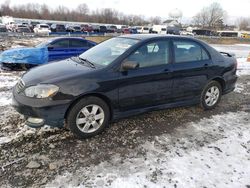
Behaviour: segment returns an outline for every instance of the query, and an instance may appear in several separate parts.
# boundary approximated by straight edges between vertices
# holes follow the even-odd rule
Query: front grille
[[[19,93],[24,90],[25,86],[25,84],[22,79],[20,79],[17,84],[16,87],[16,91]]]

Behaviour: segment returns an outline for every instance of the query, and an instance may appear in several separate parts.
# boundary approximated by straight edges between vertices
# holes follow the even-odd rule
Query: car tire
[[[110,118],[110,113],[109,106],[101,99],[97,97],[95,97],[89,96],[91,97],[86,97],[80,100],[70,109],[68,114],[66,118],[66,122],[67,126],[74,135],[81,139],[86,138],[92,137],[100,133],[108,126]]]
[[[209,110],[215,108],[216,106],[220,101],[222,93],[222,88],[220,83],[216,81],[212,81],[208,83],[204,88],[201,95],[201,103],[200,101],[201,107],[205,110]]]

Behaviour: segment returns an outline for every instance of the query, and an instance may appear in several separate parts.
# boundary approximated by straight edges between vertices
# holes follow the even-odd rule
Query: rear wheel
[[[209,110],[214,108],[219,102],[221,98],[222,92],[222,88],[220,84],[216,81],[212,81],[208,83],[203,90],[201,96],[201,107],[206,110]]]
[[[70,110],[67,116],[66,121],[67,125],[69,128],[77,137],[82,138],[86,138],[94,136],[102,132],[107,126],[109,122],[110,116],[110,111],[108,106],[102,99],[95,97],[87,97],[78,101]]]

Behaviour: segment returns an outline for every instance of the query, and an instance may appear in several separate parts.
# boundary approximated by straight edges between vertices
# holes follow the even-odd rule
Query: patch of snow
[[[19,79],[19,76],[14,76],[13,74],[5,73],[0,73],[0,89],[3,88],[11,89],[16,84]]]
[[[20,127],[17,133],[10,133],[9,135],[5,135],[1,137],[0,138],[0,145],[3,144],[8,143],[12,141],[20,138],[21,137],[26,136],[32,134],[33,134],[37,131],[33,128],[31,128],[26,125],[25,125],[21,127]]]
[[[216,44],[212,44],[212,45],[216,50],[226,52],[237,54],[236,55],[237,58],[242,58],[243,56],[243,58],[247,57],[250,52],[249,46],[237,44],[235,45],[226,45]]]
[[[236,86],[234,92],[239,93],[246,95],[250,95],[250,92],[245,91],[247,90],[247,89],[246,85],[250,85],[250,83],[244,84],[240,83],[236,83]]]
[[[241,76],[242,75],[250,75],[250,62],[247,62],[247,58],[237,58],[237,64],[238,62],[237,69],[237,75]]]
[[[12,139],[13,138],[7,137],[0,137],[0,145],[6,143],[10,142]]]
[[[11,92],[0,92],[0,106],[3,106],[10,105],[12,101],[12,97]]]
[[[222,187],[224,188],[245,187],[250,184],[250,154],[250,113],[244,112],[237,112],[218,115],[203,119],[195,123],[190,123],[185,127],[178,128],[174,135],[164,134],[161,136],[156,136],[153,141],[148,141],[144,144],[135,150],[131,150],[129,156],[124,156],[116,155],[109,161],[100,162],[100,164],[78,169],[75,173],[66,172],[62,175],[57,176],[52,182],[46,185],[48,187],[176,187],[184,188],[189,187]],[[143,155],[138,152],[138,149],[144,151]]]
[[[22,124],[18,129],[17,127],[18,131],[15,133],[9,133],[9,135],[2,135],[2,137],[0,133],[0,145],[3,144],[8,143],[14,140],[16,140],[22,137],[25,137],[32,134],[41,134],[45,132],[52,132],[59,129],[60,128],[53,127],[46,125],[38,129],[34,128],[32,128],[24,124]]]
[[[233,44],[236,46],[249,47],[250,47],[250,44]]]
[[[20,45],[13,45],[12,47],[11,45],[11,49],[18,48],[24,48],[28,46]]]

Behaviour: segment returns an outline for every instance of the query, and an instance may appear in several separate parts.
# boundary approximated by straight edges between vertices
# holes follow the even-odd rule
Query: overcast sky
[[[189,18],[195,15],[201,8],[210,4],[213,2],[217,2],[221,4],[223,8],[227,11],[229,19],[240,17],[250,17],[250,0],[240,0],[236,1],[228,0],[148,0],[150,1],[144,0],[10,0],[12,6],[13,5],[22,4],[31,2],[44,3],[48,5],[53,8],[59,5],[65,6],[69,8],[73,8],[77,7],[77,5],[82,3],[86,3],[90,9],[105,8],[113,8],[118,10],[126,14],[135,14],[144,15],[147,17],[155,16],[159,16],[165,18],[167,18],[170,11],[176,8],[180,9],[183,13],[183,18]],[[4,0],[0,0],[0,2],[4,2]]]

